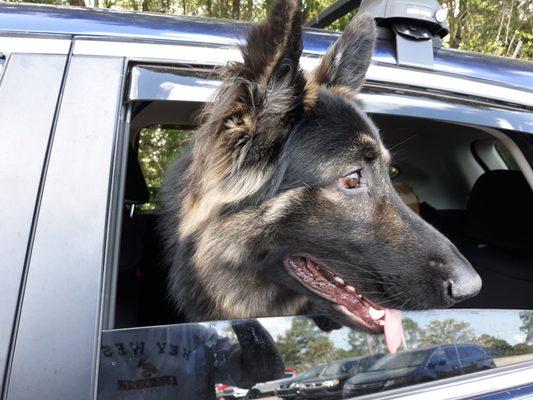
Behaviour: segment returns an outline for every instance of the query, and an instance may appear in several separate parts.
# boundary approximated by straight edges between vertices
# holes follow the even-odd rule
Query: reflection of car
[[[493,368],[495,365],[491,357],[477,345],[469,344],[455,344],[437,346],[416,350],[401,352],[385,356],[375,363],[367,372],[359,374],[345,382],[343,390],[343,398],[374,392],[453,376]]]
[[[301,397],[306,399],[317,398],[323,399],[324,398],[341,398],[342,390],[345,381],[356,374],[367,370],[379,359],[383,356],[382,354],[369,356],[352,358],[341,360],[332,363],[327,366],[318,377],[303,381],[301,387]]]
[[[280,383],[275,391],[275,395],[284,399],[289,398],[294,398],[300,394],[300,390],[302,383],[310,379],[313,379],[321,375],[321,374],[325,369],[327,365],[325,364],[320,364],[310,368],[306,370],[302,373],[293,378]]]
[[[228,400],[239,399],[243,398],[247,395],[248,391],[247,389],[244,389],[223,384],[216,384],[215,387],[216,394],[216,398],[221,400],[223,399]]]
[[[248,393],[247,398],[252,399],[261,397],[274,395],[274,393],[279,384],[289,380],[296,376],[296,370],[292,368],[285,368],[284,378],[266,382],[259,383],[254,386],[250,389]]]

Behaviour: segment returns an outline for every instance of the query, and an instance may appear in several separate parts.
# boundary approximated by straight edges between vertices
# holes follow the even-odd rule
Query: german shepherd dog
[[[298,64],[303,49],[299,0],[278,0],[266,21],[251,28],[246,46],[242,46],[242,61],[228,65],[223,71],[223,82],[212,102],[205,109],[203,122],[193,138],[191,146],[169,169],[162,192],[163,211],[161,225],[170,258],[169,283],[170,295],[179,310],[191,321],[318,313],[340,324],[354,326],[373,333],[385,333],[390,349],[397,347],[401,323],[398,311],[446,307],[477,294],[481,286],[480,278],[451,242],[407,207],[394,190],[388,175],[390,157],[373,122],[359,107],[356,98],[371,60],[376,33],[373,17],[364,14],[357,16],[323,58],[315,71],[305,74]]]

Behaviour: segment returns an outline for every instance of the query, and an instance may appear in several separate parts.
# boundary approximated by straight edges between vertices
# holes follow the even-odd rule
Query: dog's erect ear
[[[241,47],[243,62],[234,63],[226,68],[224,75],[225,79],[216,97],[207,110],[208,115],[204,152],[210,153],[218,160],[212,160],[205,165],[220,165],[219,176],[223,178],[229,176],[251,164],[258,170],[267,170],[279,153],[280,147],[287,136],[298,113],[303,109],[308,98],[305,77],[299,66],[299,61],[302,51],[302,34],[300,12],[300,0],[278,0],[268,18],[263,22],[252,27],[246,45]]]
[[[260,85],[274,84],[278,81],[297,78],[299,70],[298,66],[302,50],[302,41],[300,0],[278,0],[275,4],[267,19],[263,22],[254,26],[249,33],[247,44],[242,47],[244,73],[246,78]]]
[[[313,71],[313,76],[317,84],[325,86],[331,89],[347,93],[351,92],[354,93],[358,91],[362,85],[368,68],[370,64],[376,37],[376,30],[374,20],[372,16],[365,13],[357,15],[348,25],[339,40],[330,48],[317,68]]]
[[[252,27],[246,45],[241,47],[243,61],[234,63],[225,68],[222,75],[224,79],[213,100],[205,109],[203,123],[196,135],[192,153],[192,162],[185,179],[191,183],[182,202],[180,230],[180,236],[185,237],[204,226],[206,220],[217,213],[223,205],[231,203],[236,204],[254,194],[256,199],[268,196],[275,188],[274,170],[282,147],[298,115],[316,95],[316,87],[306,89],[306,80],[298,62],[302,52],[302,37],[300,11],[300,0],[278,0],[266,21]]]

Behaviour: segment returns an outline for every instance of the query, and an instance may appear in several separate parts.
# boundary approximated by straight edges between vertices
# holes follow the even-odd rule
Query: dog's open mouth
[[[297,256],[287,258],[284,262],[285,268],[289,274],[309,290],[332,303],[334,307],[355,325],[371,333],[384,333],[388,349],[391,353],[395,352],[401,343],[403,334],[400,311],[382,307],[363,296],[352,286],[324,265],[306,257]]]

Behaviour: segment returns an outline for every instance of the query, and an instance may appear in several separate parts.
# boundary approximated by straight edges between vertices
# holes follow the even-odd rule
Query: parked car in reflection
[[[275,396],[285,399],[294,399],[300,395],[301,391],[301,387],[303,383],[316,378],[320,376],[322,372],[327,368],[327,364],[319,364],[308,369],[303,372],[295,377],[284,381],[279,383],[275,391]]]
[[[275,393],[275,391],[280,384],[290,380],[298,374],[294,368],[285,368],[284,378],[270,381],[266,382],[259,383],[254,386],[248,391],[247,398],[252,399],[269,396],[273,396]]]
[[[216,384],[215,386],[216,396],[217,400],[229,400],[242,399],[246,397],[248,390],[246,389],[236,387],[224,384]]]
[[[428,381],[489,369],[495,367],[493,360],[481,347],[473,344],[448,344],[390,354],[383,357],[365,372],[361,373],[345,382],[341,397],[346,398]]]
[[[350,378],[359,373],[367,370],[378,360],[384,355],[378,354],[376,355],[339,360],[327,365],[320,375],[316,377],[308,379],[302,382],[300,387],[301,393],[300,397],[307,399],[340,399],[342,395],[343,384]]]

